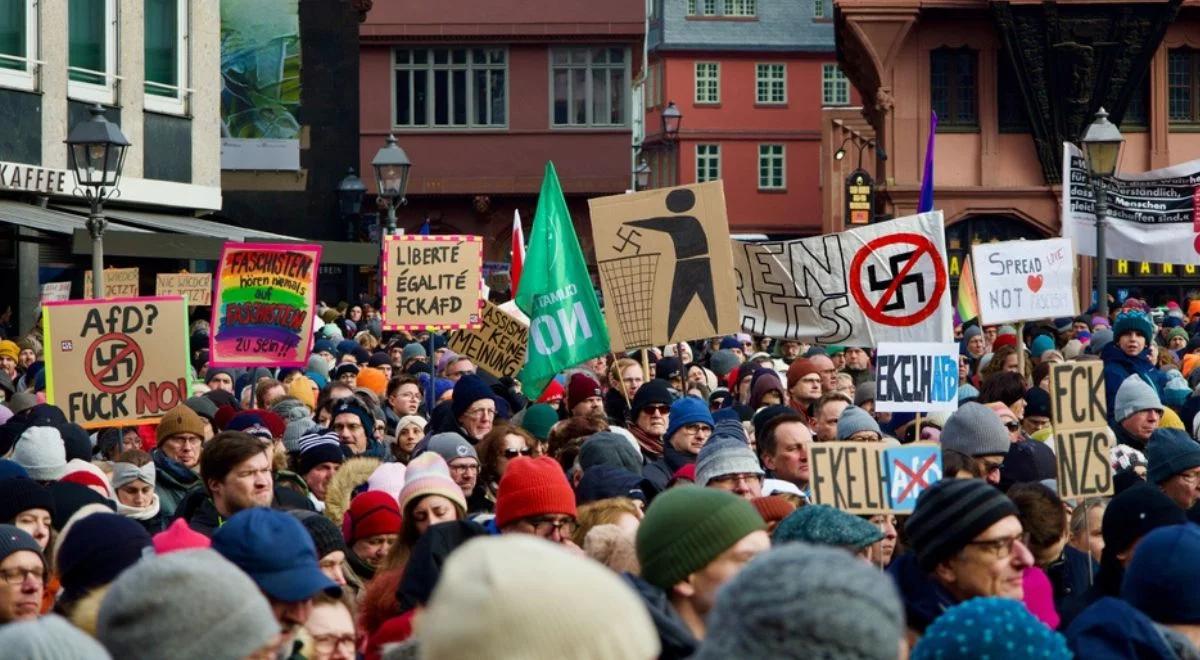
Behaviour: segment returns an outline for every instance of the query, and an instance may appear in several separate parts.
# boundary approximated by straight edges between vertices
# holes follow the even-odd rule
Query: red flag
[[[512,232],[512,251],[511,264],[512,298],[515,299],[516,297],[525,258],[525,242],[519,212],[514,209],[514,214]]]

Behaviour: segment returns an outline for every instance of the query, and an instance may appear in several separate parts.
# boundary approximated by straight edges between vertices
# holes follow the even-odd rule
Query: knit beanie
[[[358,540],[381,534],[400,534],[402,519],[398,503],[392,495],[381,491],[366,491],[353,498],[342,522],[342,533],[347,545],[352,545]]]
[[[797,509],[787,498],[776,495],[753,498],[751,503],[766,523],[779,523]]]
[[[1018,516],[1018,510],[1011,500],[990,484],[978,479],[944,479],[935,483],[920,494],[913,513],[905,525],[906,535],[922,569],[930,573],[938,564],[954,555],[990,526],[1007,516]]]
[[[52,517],[52,528],[58,531],[62,532],[70,520],[82,509],[90,505],[97,505],[102,506],[114,513],[116,508],[114,503],[97,492],[83,485],[59,481],[47,485],[47,489],[54,499],[55,505]]]
[[[1112,329],[1114,338],[1119,338],[1127,332],[1135,332],[1142,335],[1148,344],[1155,336],[1155,326],[1147,314],[1137,311],[1127,311],[1118,314]]]
[[[478,461],[478,455],[475,447],[458,433],[451,431],[434,434],[428,441],[426,451],[439,454],[447,464],[458,458],[472,458]]]
[[[421,614],[420,655],[429,660],[456,660],[460,658],[615,660],[658,657],[661,648],[654,624],[640,598],[615,573],[589,558],[578,556],[544,540],[520,534],[473,538],[449,556],[426,610]]]
[[[695,660],[722,660],[736,658],[835,658],[845,660],[893,660],[905,632],[904,611],[892,581],[881,577],[879,571],[843,550],[792,542],[758,556],[718,591],[715,606],[708,616],[706,637]]]
[[[339,436],[330,432],[323,432],[319,429],[314,429],[313,431],[301,436],[297,442],[298,455],[297,464],[297,474],[303,477],[314,468],[322,463],[331,462],[341,465],[345,459],[341,447]]]
[[[842,547],[858,551],[882,539],[883,533],[879,527],[860,517],[843,512],[830,506],[809,504],[798,509],[786,517],[775,529],[772,536],[773,543],[778,544],[797,541],[819,545]]]
[[[1155,389],[1143,378],[1136,373],[1126,378],[1120,385],[1114,398],[1113,411],[1113,419],[1119,422],[1142,410],[1154,409],[1161,412],[1164,408]]]
[[[25,468],[13,461],[8,459],[0,459],[0,481],[16,478],[21,478],[28,479],[29,475]]]
[[[8,657],[43,660],[109,660],[111,656],[100,643],[59,615],[51,613],[33,620],[11,622],[0,627],[0,646]]]
[[[648,406],[657,404],[669,406],[674,402],[671,394],[669,385],[661,379],[654,379],[645,383],[636,391],[630,407],[630,419],[635,419],[642,409]]]
[[[399,496],[405,483],[406,465],[402,463],[381,463],[371,474],[367,481],[367,490],[384,492],[399,500]]]
[[[345,400],[335,405],[331,411],[330,424],[341,414],[352,414],[358,417],[363,429],[368,442],[375,440],[374,417],[367,409],[360,405],[353,399],[349,400]]]
[[[727,491],[685,485],[673,488],[655,497],[636,533],[637,552],[643,579],[660,588],[666,590],[706,566],[722,553],[753,532],[767,529],[763,519],[749,502]]]
[[[601,431],[586,438],[580,449],[578,460],[580,468],[585,471],[594,466],[601,465],[606,465],[622,468],[636,475],[642,475],[642,458],[640,452],[624,437],[612,431]]]
[[[60,480],[74,483],[78,483],[90,487],[99,488],[105,496],[113,500],[117,499],[109,476],[93,463],[80,459],[72,459],[67,462],[64,471],[64,475]]]
[[[387,377],[382,370],[372,367],[363,367],[359,372],[356,379],[356,385],[367,389],[380,396],[384,395],[386,391],[388,383]]]
[[[614,497],[623,497],[646,502],[653,493],[652,486],[639,475],[630,472],[626,469],[606,464],[597,464],[585,470],[575,487],[576,503],[580,505]]]
[[[404,485],[398,498],[401,513],[409,509],[410,504],[427,495],[439,495],[447,498],[465,512],[467,508],[466,502],[462,489],[452,480],[446,461],[437,453],[428,451],[411,460],[407,466]]]
[[[311,433],[316,433],[322,430],[310,417],[305,419],[294,420],[287,423],[282,439],[285,449],[290,455],[299,452],[298,443],[300,438]]]
[[[181,404],[165,413],[158,425],[156,431],[156,440],[159,445],[172,436],[183,433],[190,433],[204,438],[204,421],[198,414],[185,404]]]
[[[451,405],[454,419],[458,420],[475,402],[484,399],[495,399],[491,389],[480,376],[473,374],[462,375],[454,384]]]
[[[975,402],[963,403],[948,419],[940,436],[940,441],[943,448],[953,450],[972,457],[1007,454],[1011,441],[1007,430],[996,413],[986,406]]]
[[[1026,403],[1024,414],[1026,416],[1051,417],[1051,407],[1050,397],[1047,391],[1039,387],[1032,387],[1028,389],[1023,397]]]
[[[203,418],[210,421],[215,417],[217,410],[217,406],[212,399],[202,396],[195,396],[185,400],[184,405],[191,409]]]
[[[1030,354],[1035,359],[1040,359],[1044,353],[1055,349],[1055,343],[1052,337],[1046,334],[1041,334],[1034,338],[1030,347]]]
[[[402,353],[402,363],[406,363],[410,360],[417,358],[424,358],[428,356],[426,350],[422,344],[416,342],[412,342],[404,346]]]
[[[310,511],[292,511],[291,514],[299,519],[301,523],[312,538],[316,549],[316,554],[318,561],[333,552],[338,551],[347,552],[347,547],[341,533],[333,522],[324,516]]]
[[[145,548],[152,546],[152,539],[142,524],[131,518],[111,513],[95,513],[73,522],[61,538],[55,552],[57,569],[63,589],[59,602],[74,602],[86,595],[91,590],[109,583],[140,559]]]
[[[1200,466],[1200,445],[1182,430],[1159,428],[1153,432],[1144,450],[1148,464],[1147,481],[1152,484],[1160,484],[1173,476],[1193,468]]]
[[[592,377],[582,372],[576,372],[570,376],[567,387],[567,409],[570,410],[576,405],[592,397],[600,397],[602,394],[599,383]]]
[[[18,359],[20,350],[17,343],[6,339],[4,340],[0,340],[0,357],[8,357],[15,361]]]
[[[211,549],[198,549],[145,558],[121,575],[109,588],[101,604],[97,621],[96,637],[114,657],[131,660],[200,657],[222,660],[242,659],[278,637],[279,625],[266,599],[252,580],[237,567]]]
[[[1070,660],[1073,656],[1063,636],[1049,628],[1030,613],[1020,601],[993,596],[973,598],[949,608],[939,615],[927,629],[912,651],[910,660],[945,660],[951,658],[987,658],[991,660],[1026,660],[1030,658],[1043,658],[1049,660]]]
[[[13,478],[0,481],[0,523],[11,524],[20,513],[33,509],[41,509],[47,511],[53,516],[55,509],[54,499],[48,490],[40,484],[28,478]]]
[[[521,423],[522,427],[537,439],[541,441],[547,441],[550,430],[559,420],[557,413],[552,406],[544,403],[537,403],[527,408],[524,412]]]
[[[680,398],[671,404],[671,409],[669,414],[668,427],[663,438],[665,442],[669,442],[671,437],[680,429],[688,424],[699,423],[705,424],[711,428],[715,426],[712,415],[704,401],[689,396]]]
[[[45,563],[45,558],[41,547],[31,535],[16,526],[8,524],[0,524],[0,563],[16,552],[23,551],[34,552]]]
[[[786,375],[787,379],[787,387],[790,392],[803,377],[819,372],[819,367],[811,360],[807,358],[798,358],[789,365]]]
[[[862,408],[856,405],[846,407],[838,418],[836,430],[838,440],[849,440],[853,434],[864,431],[874,432],[882,439],[882,431],[874,418]]]
[[[725,475],[747,473],[761,475],[765,474],[756,456],[744,440],[734,437],[714,434],[705,444],[696,458],[696,485],[705,486],[713,479]]]
[[[288,395],[295,398],[301,402],[311,410],[315,409],[316,405],[316,396],[315,394],[316,384],[311,378],[302,375],[296,378],[288,385],[287,390]]]
[[[1158,528],[1148,534],[1138,543],[1132,559],[1126,569],[1121,590],[1121,597],[1156,622],[1164,624],[1200,624],[1200,596],[1195,589],[1183,586],[1200,584],[1200,567],[1195,560],[1200,554],[1200,526],[1191,523]]]
[[[180,551],[211,548],[211,539],[207,536],[193,530],[188,526],[187,521],[178,517],[167,529],[154,535],[152,541],[155,554],[160,555]]]
[[[1187,514],[1156,486],[1139,480],[1135,485],[1119,493],[1111,500],[1102,517],[1102,536],[1105,542],[1102,560],[1109,557],[1115,559],[1116,555],[1129,549],[1141,538],[1159,527],[1187,523]]]
[[[94,452],[93,443],[87,431],[77,424],[73,423],[56,425],[62,439],[67,460],[86,463],[90,462]]]
[[[52,481],[60,479],[65,473],[66,463],[66,452],[60,432],[52,426],[31,426],[22,433],[17,441],[10,458],[25,468],[32,479],[40,481]]]
[[[506,470],[499,484],[496,500],[495,513],[496,526],[501,529],[522,519],[551,514],[562,514],[574,517],[577,513],[574,493],[558,463],[552,458],[544,456],[539,458],[518,457],[509,462]]]
[[[718,378],[723,378],[731,371],[737,367],[740,362],[739,358],[730,349],[724,348],[714,353],[710,358],[709,363],[711,369]]]

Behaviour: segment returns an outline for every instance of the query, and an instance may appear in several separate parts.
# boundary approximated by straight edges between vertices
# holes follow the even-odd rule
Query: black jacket
[[[642,476],[653,484],[658,492],[664,491],[676,471],[689,464],[694,464],[697,458],[695,455],[679,452],[668,442],[664,442],[664,452],[663,457],[645,466],[642,472]]]
[[[681,660],[691,656],[698,650],[699,642],[671,604],[664,591],[640,578],[629,574],[623,574],[623,578],[634,588],[645,604],[659,635],[662,649],[659,660]]]

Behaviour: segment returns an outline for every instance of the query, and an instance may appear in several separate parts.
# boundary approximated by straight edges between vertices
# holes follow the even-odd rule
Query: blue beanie
[[[669,424],[663,439],[668,442],[675,432],[687,424],[696,423],[707,424],[710,428],[715,427],[715,421],[705,402],[697,398],[688,396],[680,398],[670,405]]]
[[[1126,569],[1121,590],[1121,597],[1156,622],[1163,624],[1200,624],[1200,595],[1193,589],[1180,587],[1184,585],[1195,585],[1200,579],[1200,566],[1194,560],[1200,553],[1200,526],[1188,523],[1161,527],[1149,533],[1138,543],[1131,562]]]
[[[1038,359],[1047,351],[1054,350],[1055,346],[1054,341],[1049,335],[1042,334],[1037,336],[1032,342],[1030,351],[1033,358]]]
[[[375,440],[375,421],[373,415],[359,404],[353,399],[346,399],[336,404],[331,411],[330,416],[330,426],[338,415],[346,413],[353,414],[358,416],[363,427],[368,442]]]
[[[945,658],[988,658],[992,660],[1024,660],[1030,658],[1053,660],[1068,660],[1073,657],[1063,636],[1053,631],[1032,615],[1021,601],[997,597],[977,597],[958,604],[944,611],[929,627],[913,649],[909,660],[929,660]]]
[[[1116,318],[1113,329],[1113,336],[1118,339],[1124,334],[1131,331],[1137,332],[1143,335],[1147,342],[1151,340],[1155,333],[1154,325],[1148,316],[1144,313],[1136,311],[1121,312]]]
[[[336,353],[336,347],[333,342],[327,339],[319,339],[314,342],[312,353],[315,354],[326,352],[332,355]]]
[[[1175,475],[1196,467],[1200,467],[1200,445],[1182,430],[1167,428],[1159,428],[1153,432],[1144,451],[1148,462],[1147,481],[1152,484],[1160,484]]]
[[[0,481],[13,478],[30,478],[24,467],[14,461],[6,459],[0,459]]]
[[[742,347],[741,342],[733,335],[722,338],[718,349],[741,349]]]
[[[452,412],[455,420],[462,416],[474,402],[484,399],[495,400],[491,389],[478,375],[468,374],[460,377],[453,386],[452,403]]]
[[[348,353],[353,353],[360,345],[356,342],[349,339],[345,339],[336,344],[336,354],[340,357]]]
[[[976,400],[980,394],[977,388],[969,384],[961,384],[959,388],[958,397],[958,402],[960,405],[967,402]]]

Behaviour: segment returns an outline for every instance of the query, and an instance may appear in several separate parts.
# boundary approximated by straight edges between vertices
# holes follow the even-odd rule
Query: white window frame
[[[786,145],[780,143],[758,144],[758,189],[766,191],[778,191],[787,190]],[[771,181],[774,176],[774,166],[778,164],[780,185],[773,185]],[[765,178],[763,174],[764,164],[770,170]],[[772,153],[778,147],[778,154]]]
[[[187,100],[193,91],[188,84],[190,54],[189,50],[190,38],[189,32],[190,22],[188,0],[175,0],[177,5],[177,78],[178,84],[175,88],[175,96],[171,97],[144,93],[144,108],[149,111],[179,115],[187,114]],[[143,81],[146,85],[159,86],[149,81]]]
[[[695,179],[696,183],[701,183],[711,181],[720,180],[722,172],[721,151],[721,145],[718,143],[704,143],[695,145]],[[710,168],[709,161],[715,161],[716,168],[716,178],[702,176],[702,160],[706,165],[703,169],[706,173]],[[713,153],[702,153],[702,150],[708,152],[710,147]]]
[[[103,75],[106,81],[104,85],[70,80],[69,75],[73,68],[69,66],[69,52],[70,36],[68,27],[67,44],[68,78],[68,97],[73,100],[99,103],[113,106],[116,102],[116,82],[122,78],[116,74],[118,59],[118,15],[117,0],[105,0],[106,23],[105,28],[105,71],[96,71],[73,69],[89,73]]]
[[[506,130],[509,126],[511,114],[511,51],[505,45],[436,44],[393,47],[390,51],[390,114],[389,121],[395,131],[485,131]],[[475,111],[479,102],[475,95],[473,74],[477,71],[496,71],[499,67],[491,63],[474,63],[472,51],[475,47],[487,51],[494,50],[503,52],[504,92],[504,122],[483,124],[475,122]],[[467,124],[435,124],[435,96],[433,92],[435,71],[467,71],[467,77]],[[396,71],[427,71],[427,80],[426,123],[397,124]],[[464,64],[454,63],[452,54],[446,63],[434,63],[433,52],[436,48],[451,51],[462,49],[466,51],[466,60]],[[427,51],[426,62],[422,64],[399,62],[397,56],[398,51],[423,51]],[[447,103],[448,118],[453,114],[453,108]],[[409,95],[415,111],[416,101]],[[415,83],[410,79],[410,84],[415,92]]]
[[[822,106],[842,106],[849,105],[850,101],[849,80],[841,71],[836,63],[823,63],[822,68]],[[830,85],[834,86],[828,94],[827,89]]]
[[[717,6],[717,0],[701,0],[702,5],[700,9],[701,15],[706,16],[713,16],[718,15]]]
[[[813,0],[813,17],[817,19],[822,19],[826,18],[826,0]]]
[[[702,61],[697,61],[694,65],[694,101],[696,105],[715,105],[720,104],[721,100],[720,87],[721,71],[720,62]],[[710,82],[715,93],[713,98],[701,97],[702,81],[701,70],[703,68],[712,67],[713,76],[704,75],[703,79],[705,83],[705,89]]]
[[[30,91],[35,91],[37,87],[37,68],[44,63],[37,59],[38,50],[38,0],[24,0],[25,8],[25,35],[26,51],[23,58],[12,59],[6,56],[5,61],[23,61],[24,69],[14,69],[0,68],[0,87],[12,88]]]
[[[757,13],[756,0],[724,0],[724,15],[732,17],[756,17]]]
[[[556,46],[548,49],[548,85],[549,124],[551,129],[556,130],[602,129],[608,130],[630,126],[633,119],[632,113],[633,105],[631,78],[632,52],[630,48],[616,45]],[[587,53],[586,63],[582,66],[587,72],[586,81],[586,112],[588,121],[582,124],[574,123],[555,123],[555,67],[554,54],[556,50],[570,50],[580,49]],[[620,124],[597,122],[594,116],[594,101],[592,97],[593,84],[592,79],[594,72],[598,70],[607,71],[618,68],[614,64],[593,63],[592,55],[595,48],[619,48],[623,51],[622,64],[624,72],[625,89],[622,98],[624,122]],[[572,64],[563,65],[559,63],[558,68],[565,68],[569,71],[580,68],[580,65]],[[568,119],[570,119],[570,111],[568,107]]]
[[[755,83],[756,105],[786,105],[788,101],[787,86],[787,63],[767,62],[765,63],[756,63],[755,69],[756,75]],[[780,82],[782,94],[780,99],[772,99],[773,83]],[[769,75],[775,71],[779,71],[780,76]],[[762,95],[764,83],[766,87],[766,96]]]

